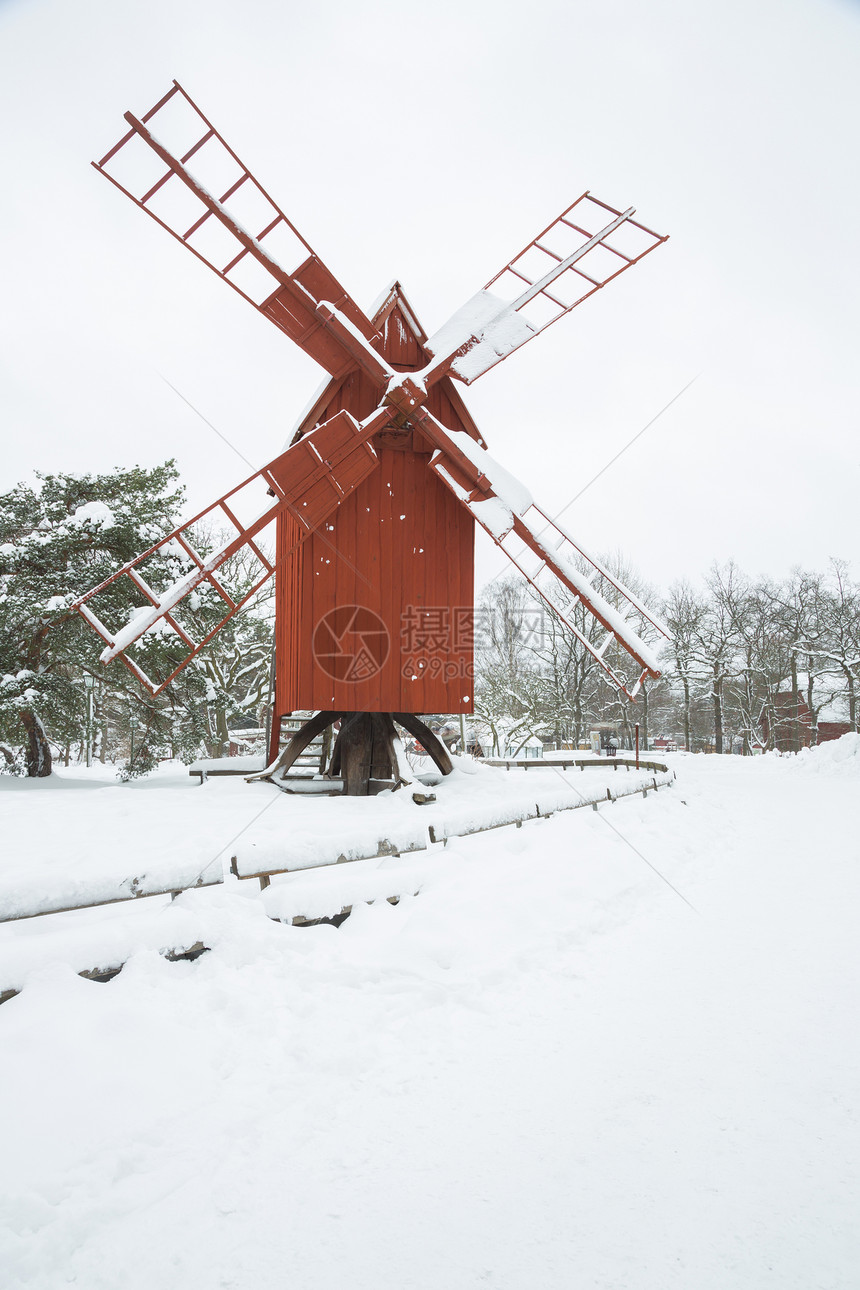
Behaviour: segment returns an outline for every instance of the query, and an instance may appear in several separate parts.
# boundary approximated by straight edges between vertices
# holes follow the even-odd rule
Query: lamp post
[[[87,768],[90,768],[92,764],[92,746],[93,698],[94,677],[90,673],[85,673],[84,680],[86,691],[87,708],[86,709],[86,754],[85,758]]]

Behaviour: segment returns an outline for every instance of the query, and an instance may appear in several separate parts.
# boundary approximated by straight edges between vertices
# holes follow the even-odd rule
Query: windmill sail
[[[139,119],[125,112],[130,130],[93,166],[333,375],[340,377],[355,366],[354,359],[327,330],[325,319],[316,314],[315,305],[322,299],[333,303],[368,342],[379,339],[366,316],[176,80],[170,91]]]
[[[468,385],[546,329],[668,239],[633,218],[635,208],[619,211],[586,192],[513,258],[424,344],[432,361],[409,379],[418,383],[406,391],[405,379],[389,371],[354,320],[331,299],[318,304],[317,315],[358,365],[380,384],[388,383],[386,400],[405,414],[426,396],[428,389],[446,374]]]
[[[667,240],[633,218],[635,208],[619,211],[586,192],[513,258],[427,342],[427,348],[435,357],[430,370],[446,371],[468,385]]]
[[[544,601],[589,652],[611,680],[630,699],[634,699],[646,677],[659,677],[660,669],[656,651],[641,638],[640,631],[649,626],[668,640],[669,629],[615,576],[534,503],[529,493],[468,436],[449,432],[426,412],[420,422],[422,430],[438,448],[428,465],[473,516]],[[573,618],[578,604],[605,628],[604,638],[595,644]],[[633,680],[619,670],[607,655],[614,642],[637,664],[638,677]]]
[[[379,460],[369,440],[390,415],[378,412],[361,424],[344,410],[203,511],[166,536],[79,599],[72,605],[106,643],[99,660],[105,665],[119,656],[151,694],[156,695],[205,647],[219,629],[245,605],[276,570],[265,537],[266,531],[285,510],[296,520],[296,546],[319,528],[341,503],[376,467]],[[168,676],[154,680],[128,651],[150,632],[174,634],[183,645]],[[126,577],[134,585],[138,605],[128,622],[113,628],[104,621],[114,600],[113,585]],[[250,558],[253,573],[244,575],[239,592],[221,572],[231,557],[244,550]],[[214,625],[209,617],[204,634],[196,633],[195,613],[202,593],[215,598],[219,607]],[[197,533],[226,533],[211,552],[199,553]]]

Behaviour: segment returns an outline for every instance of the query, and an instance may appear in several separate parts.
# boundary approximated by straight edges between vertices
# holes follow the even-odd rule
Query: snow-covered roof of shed
[[[850,719],[848,702],[846,695],[836,695],[819,710],[818,721],[841,723],[849,723]]]

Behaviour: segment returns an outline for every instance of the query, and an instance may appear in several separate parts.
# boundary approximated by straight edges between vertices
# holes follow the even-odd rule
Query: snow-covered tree
[[[499,756],[510,739],[527,739],[533,732],[528,693],[533,680],[534,666],[526,641],[526,623],[533,606],[525,581],[516,575],[493,581],[483,595],[476,616],[476,673],[474,723],[489,751]]]
[[[608,681],[593,654],[584,646],[582,638],[598,648],[607,631],[574,595],[557,586],[552,591],[566,617],[580,633],[579,637],[522,578],[514,576],[490,585],[480,606],[476,675],[475,723],[488,737],[488,744],[498,749],[502,742],[512,747],[534,735],[556,742],[580,744],[595,721],[618,720],[627,743],[633,745],[633,724],[639,721],[643,739],[647,738],[650,705],[656,701],[661,712],[670,696],[668,686],[644,687],[637,705],[632,710]],[[617,551],[602,561],[612,575],[645,601],[657,599],[655,594]],[[620,672],[630,670],[630,658],[618,647],[612,647],[607,657]],[[600,577],[595,587],[610,604],[619,603],[619,594],[611,582]],[[632,620],[637,634],[651,642],[657,634],[642,614]],[[593,567],[582,564],[582,571],[593,577]]]
[[[665,679],[645,684],[637,706],[627,705],[576,639],[519,578],[493,584],[484,600],[485,643],[477,652],[476,714],[478,723],[516,737],[535,734],[580,742],[592,722],[616,721],[629,743],[635,721],[644,739],[658,726],[666,733],[681,732],[687,749],[709,743],[719,751],[731,751],[738,737],[746,754],[760,737],[765,716],[770,747],[816,743],[819,714],[835,701],[845,700],[852,729],[860,729],[860,590],[845,561],[833,560],[824,574],[795,568],[787,578],[749,578],[732,562],[712,568],[700,586],[677,582],[663,599],[662,612],[673,637],[660,656]],[[646,604],[658,604],[658,597],[617,552],[603,561]],[[566,604],[585,636],[596,641],[604,634],[579,605]],[[623,671],[629,664],[627,657],[613,646],[606,658]],[[641,620],[634,625],[641,636],[650,641],[650,624]],[[540,630],[522,631],[531,614],[541,620]],[[612,588],[599,586],[611,602]]]
[[[698,663],[707,673],[710,686],[709,695],[713,709],[714,745],[716,753],[722,753],[727,711],[727,683],[741,671],[741,663],[738,655],[743,598],[746,591],[745,579],[731,560],[724,567],[714,564],[706,579],[707,597],[707,609],[694,634],[694,651]]]
[[[223,750],[231,713],[259,713],[265,702],[270,665],[271,624],[264,604],[270,583],[245,614],[232,619],[156,699],[118,661],[105,670],[97,660],[104,644],[70,606],[77,596],[106,579],[175,526],[183,495],[173,461],[151,469],[119,469],[101,476],[44,475],[0,497],[0,744],[4,766],[36,777],[51,774],[52,747],[66,752],[90,738],[99,755],[122,759],[124,775],[144,774],[164,755],[194,755],[203,743],[214,755]],[[186,646],[168,625],[162,623],[139,642],[138,661],[149,676],[168,676],[186,655]],[[139,600],[130,580],[121,577],[100,595],[99,612],[113,625],[123,625],[134,612]],[[206,583],[188,607],[189,624],[196,639],[204,639],[224,614],[223,601]],[[155,555],[146,574],[153,587],[166,586],[184,571],[182,550]],[[238,555],[229,569],[233,587],[250,588],[256,573]],[[87,730],[86,674],[93,678],[93,730]],[[206,552],[218,536],[194,533],[198,549]]]
[[[253,718],[262,725],[265,720],[270,688],[274,626],[275,580],[269,578],[241,611],[221,628],[194,662],[194,666],[205,676],[209,701],[209,734],[206,741],[211,756],[220,756],[226,754],[231,720],[236,717]],[[255,557],[241,549],[222,566],[222,577],[241,594],[253,585],[258,573]],[[220,543],[222,534],[212,543],[198,543],[197,550]]]
[[[97,660],[102,644],[69,607],[78,594],[101,581],[170,528],[183,495],[173,461],[149,470],[138,467],[98,476],[38,475],[35,484],[22,483],[0,498],[0,735],[6,743],[19,748],[29,776],[49,775],[52,761],[49,736],[60,745],[79,737],[84,709],[83,672],[101,673]],[[110,607],[122,616],[127,595],[121,579],[109,596]]]

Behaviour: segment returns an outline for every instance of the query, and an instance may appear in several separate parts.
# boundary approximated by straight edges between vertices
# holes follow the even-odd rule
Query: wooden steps
[[[287,781],[291,779],[311,779],[322,772],[330,752],[331,736],[331,729],[326,729],[313,739],[298,757],[283,778]],[[284,750],[292,738],[306,722],[314,716],[313,712],[299,711],[280,717],[279,744],[279,753]]]

